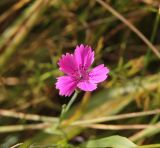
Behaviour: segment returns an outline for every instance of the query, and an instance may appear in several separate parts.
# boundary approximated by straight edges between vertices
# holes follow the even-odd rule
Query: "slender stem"
[[[64,117],[65,113],[66,104],[62,105],[62,108],[61,113],[59,118],[58,127],[60,125]]]
[[[71,99],[67,105],[65,109],[65,113],[69,111],[67,110],[69,110],[71,106],[74,102],[78,95],[78,91],[75,91],[75,92]]]
[[[155,39],[156,35],[160,20],[160,6],[159,9],[157,12],[157,13],[154,24],[152,34],[150,40],[151,43],[153,43]],[[145,57],[145,68],[146,70],[146,66],[148,65],[150,59],[149,58],[151,54],[151,52],[150,48],[148,48],[147,53]]]
[[[58,126],[60,125],[64,117],[74,102],[77,97],[78,93],[78,91],[75,91],[74,94],[67,105],[65,103],[62,107],[62,110],[60,116]]]

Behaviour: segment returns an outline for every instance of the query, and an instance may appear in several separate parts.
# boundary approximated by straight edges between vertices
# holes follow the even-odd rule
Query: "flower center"
[[[77,81],[84,80],[88,80],[89,78],[89,73],[85,67],[84,66],[80,66],[79,69],[80,70],[76,70],[74,76],[75,77]]]

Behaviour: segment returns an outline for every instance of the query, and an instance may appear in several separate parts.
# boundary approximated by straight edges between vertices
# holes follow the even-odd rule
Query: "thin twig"
[[[140,131],[132,136],[128,138],[131,140],[135,142],[136,141],[144,138],[155,134],[160,132],[160,126],[159,128],[160,122],[159,122],[155,125],[158,125],[158,128],[157,126],[153,127],[149,127]]]
[[[22,42],[24,38],[29,32],[33,26],[36,22],[36,21],[40,16],[42,12],[46,7],[47,9],[48,3],[49,5],[49,0],[44,1],[42,0],[38,0],[40,1],[36,1],[28,8],[26,8],[26,9],[21,16],[18,21],[17,21],[8,29],[1,35],[0,42],[0,50],[5,52],[0,56],[0,72],[2,72],[3,68],[9,61],[9,60],[12,56],[17,50],[17,46]],[[7,38],[6,36],[7,33]]]
[[[8,110],[0,109],[0,116],[3,116],[16,118],[28,120],[38,121],[51,122],[57,122],[58,120],[58,118],[54,117],[50,117],[44,116],[33,114],[27,114],[19,112],[12,111]]]
[[[76,125],[89,124],[104,122],[108,121],[119,120],[129,118],[138,117],[151,115],[155,114],[159,114],[160,113],[160,109],[157,109],[153,110],[140,112],[136,112],[123,114],[113,116],[103,117],[92,119],[88,120],[76,121],[70,124],[72,125]]]
[[[110,125],[106,124],[108,125],[102,124],[91,124],[87,125],[83,125],[83,127],[93,128],[94,129],[109,130],[128,130],[143,129],[153,127],[158,127],[159,129],[160,125],[160,124],[156,125],[158,124],[155,125],[141,124],[125,125]]]
[[[14,14],[15,12],[16,11],[21,8],[27,3],[31,0],[23,0],[21,1],[20,1],[14,5],[7,11],[3,12],[5,13],[1,15],[0,19],[0,23],[7,19],[10,15]]]
[[[147,46],[153,51],[158,58],[160,58],[160,53],[159,53],[157,48],[141,33],[136,27],[125,18],[118,12],[114,9],[108,4],[101,0],[95,0],[100,4],[106,9],[109,11],[120,20],[134,32]]]
[[[18,147],[24,143],[17,143],[17,144],[10,147],[10,148],[14,148]]]
[[[0,133],[14,132],[26,130],[39,130],[47,128],[52,124],[44,123],[38,123],[40,124],[36,124],[22,125],[14,125],[0,126]]]
[[[139,0],[139,2],[142,2],[150,6],[151,5],[155,7],[159,7],[160,6],[160,2],[157,0]]]

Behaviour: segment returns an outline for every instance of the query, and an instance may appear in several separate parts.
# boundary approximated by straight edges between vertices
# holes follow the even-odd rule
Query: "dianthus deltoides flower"
[[[89,69],[94,60],[94,52],[90,46],[85,45],[81,44],[80,46],[77,46],[73,54],[66,53],[66,55],[62,55],[62,57],[59,61],[58,64],[60,68],[59,68],[63,73],[64,71],[65,75],[57,78],[56,87],[56,88],[60,90],[59,94],[63,96],[70,96],[74,91],[77,88],[84,91],[92,91],[96,89],[97,88],[97,84],[103,81],[107,78],[109,71],[109,69],[102,64],[99,65],[92,69]]]

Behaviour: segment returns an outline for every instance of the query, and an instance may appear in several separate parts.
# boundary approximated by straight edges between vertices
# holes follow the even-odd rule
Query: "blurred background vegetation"
[[[68,144],[78,146],[91,139],[95,139],[115,135],[120,135],[126,137],[138,145],[145,145],[149,144],[160,143],[160,126],[159,122],[160,92],[160,60],[159,56],[160,48],[160,28],[159,24],[160,16],[160,0],[106,0],[105,2],[98,0],[81,1],[77,0],[1,0],[0,3],[0,101],[0,148],[7,148],[14,145],[23,143],[21,147],[28,147],[33,144],[38,144],[42,147],[42,144],[57,144],[63,146]],[[65,121],[65,125],[60,131],[55,128],[61,109],[62,105],[68,102],[70,98],[60,97],[55,87],[56,77],[63,75],[58,69],[57,62],[63,53],[69,52],[73,52],[76,45],[82,43],[87,44],[93,47],[96,56],[95,65],[103,63],[111,70],[108,80],[100,84],[97,90],[91,93],[87,92],[81,92],[68,115]],[[102,117],[106,117],[101,121],[94,122],[90,119],[96,119]],[[89,123],[82,122],[89,119]],[[135,31],[134,25],[138,30]],[[118,114],[126,114],[121,116]]]

